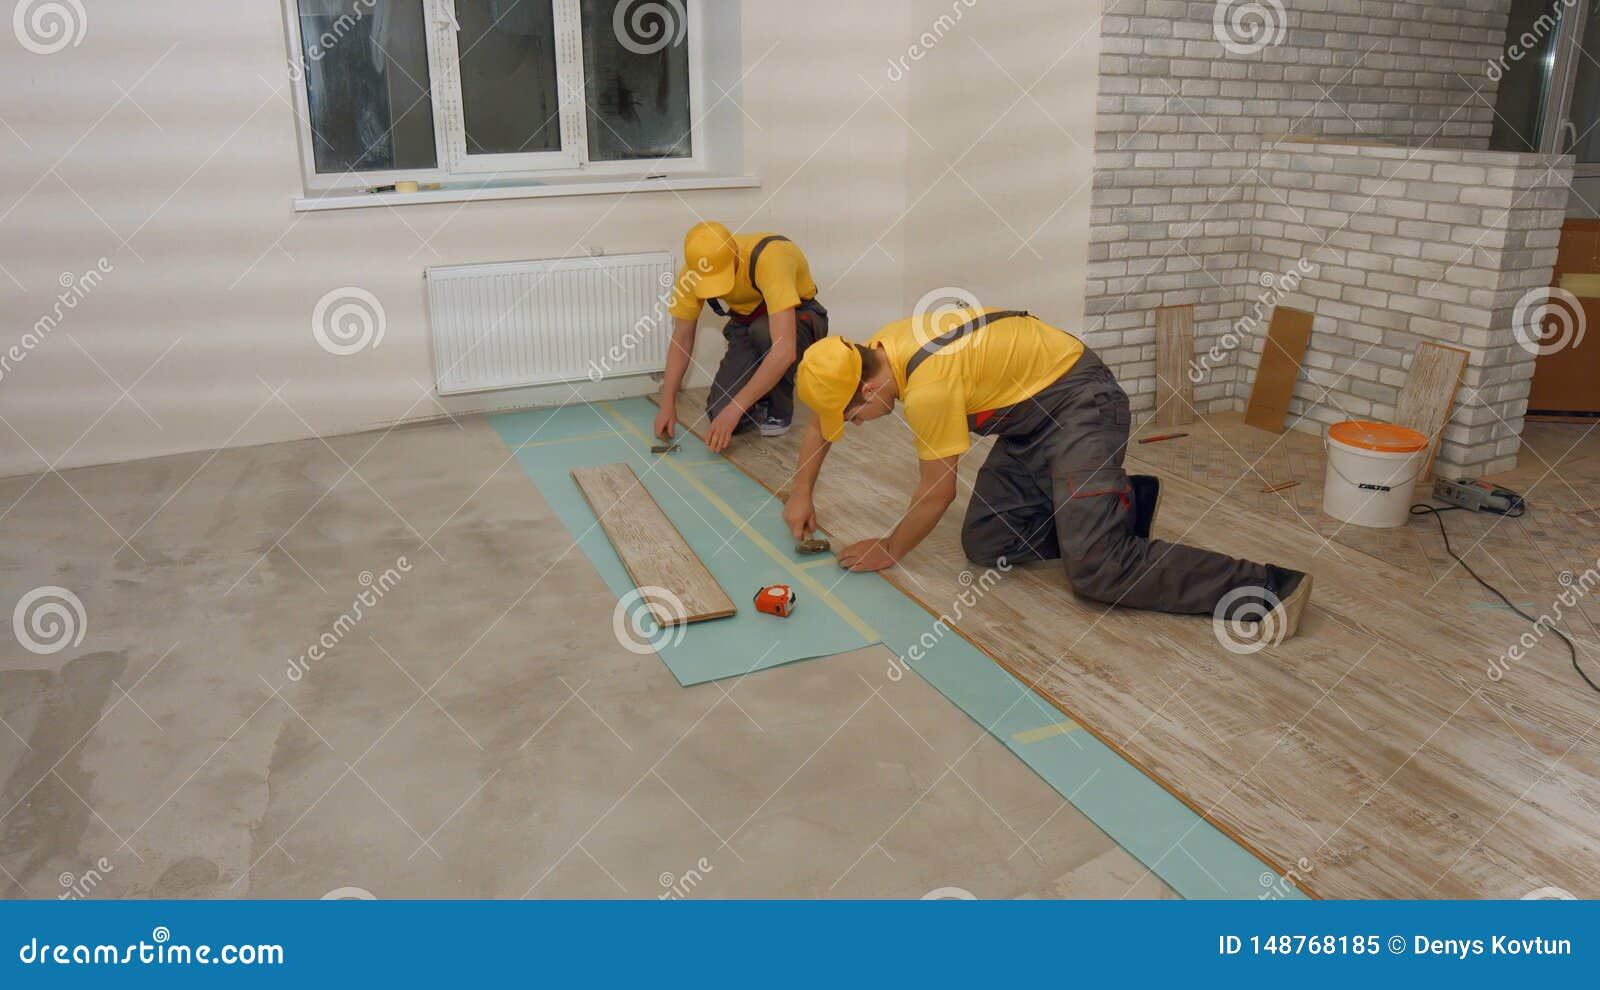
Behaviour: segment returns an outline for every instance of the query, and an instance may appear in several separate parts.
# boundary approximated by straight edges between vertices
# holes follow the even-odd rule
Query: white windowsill
[[[747,175],[680,174],[647,178],[601,177],[570,178],[475,184],[458,182],[436,190],[423,190],[413,193],[372,193],[356,190],[335,190],[298,197],[292,202],[296,213],[387,206],[487,201],[565,196],[760,187],[759,177]]]

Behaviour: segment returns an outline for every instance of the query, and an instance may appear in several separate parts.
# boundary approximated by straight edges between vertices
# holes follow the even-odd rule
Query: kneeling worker
[[[692,227],[685,238],[684,261],[668,310],[675,319],[655,431],[658,436],[672,437],[675,425],[677,393],[690,363],[702,304],[709,300],[714,311],[728,319],[723,331],[727,349],[715,374],[707,404],[710,425],[705,442],[714,453],[726,449],[734,433],[755,425],[765,437],[787,434],[793,414],[795,363],[811,344],[828,333],[827,311],[815,300],[817,290],[803,252],[785,236],[763,233],[734,235],[719,223],[703,222]]]
[[[920,460],[920,480],[909,507],[890,536],[855,543],[839,552],[840,564],[857,571],[881,570],[904,558],[934,527],[957,495],[956,462],[971,445],[969,432],[998,437],[975,481],[961,534],[966,556],[980,566],[1060,558],[1075,594],[1102,602],[1176,613],[1228,613],[1222,618],[1254,620],[1284,637],[1294,634],[1313,582],[1306,573],[1149,538],[1160,487],[1155,477],[1129,477],[1122,467],[1131,421],[1128,399],[1108,368],[1081,341],[1022,312],[966,309],[892,322],[861,346],[836,337],[820,341],[807,352],[797,372],[798,397],[816,414],[806,430],[784,517],[798,540],[817,526],[811,495],[829,446],[841,438],[845,419],[857,425],[888,414],[902,400]]]

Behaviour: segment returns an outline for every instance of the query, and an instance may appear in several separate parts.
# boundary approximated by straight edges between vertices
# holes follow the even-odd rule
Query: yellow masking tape
[[[880,634],[852,611],[826,588],[805,572],[805,567],[790,560],[774,545],[759,533],[748,527],[744,519],[730,506],[673,458],[669,456],[660,458],[659,463],[669,465],[754,543],[794,577],[797,583],[807,589],[819,600],[823,601],[854,629],[870,642],[881,641]],[[648,444],[649,438],[625,417],[620,414],[608,403],[600,403],[611,417]]]
[[[597,432],[561,438],[538,441],[530,441],[519,445],[516,449],[522,449],[564,444],[589,440],[616,437],[614,429],[601,432]]]
[[[1075,721],[1064,721],[1014,734],[1011,739],[1018,744],[1026,744],[1041,741],[1055,736],[1068,734],[1081,728]]]

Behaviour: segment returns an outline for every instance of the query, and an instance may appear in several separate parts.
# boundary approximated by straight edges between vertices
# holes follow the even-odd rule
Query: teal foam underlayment
[[[1298,890],[963,639],[939,626],[926,610],[877,575],[853,575],[794,554],[779,503],[752,479],[680,428],[681,451],[663,458],[647,451],[655,407],[643,398],[493,416],[490,421],[619,600],[634,586],[569,474],[573,467],[626,461],[633,465],[643,484],[739,607],[738,616],[688,625],[682,640],[657,650],[670,671],[685,686],[881,642],[901,657],[913,652],[909,667],[994,736],[1108,835],[1185,898],[1303,898]],[[796,588],[803,624],[756,613],[749,600],[758,586],[784,582]]]
[[[666,634],[655,629],[643,609],[628,617],[640,622],[639,643],[650,642],[679,683],[688,686],[796,661],[846,652],[881,641],[875,630],[843,605],[828,608],[823,601],[833,576],[805,571],[780,518],[781,506],[738,468],[710,452],[687,431],[679,430],[682,450],[669,456],[649,453],[654,407],[641,399],[492,416],[494,426],[619,600],[636,587],[569,472],[576,467],[628,462],[645,487],[738,608],[736,615],[675,627]],[[759,587],[782,583],[793,587],[806,617],[803,626],[757,612],[751,600]],[[870,575],[850,575],[830,593],[843,600],[883,582]]]

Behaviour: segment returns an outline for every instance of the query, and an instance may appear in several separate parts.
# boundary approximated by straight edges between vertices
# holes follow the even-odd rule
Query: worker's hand
[[[719,454],[727,448],[744,412],[736,403],[730,403],[712,422],[706,438],[706,444],[709,450]]]
[[[809,495],[791,494],[786,501],[782,517],[789,527],[792,537],[797,541],[808,538],[813,531],[818,528],[813,504]]]
[[[888,540],[884,538],[859,541],[843,549],[837,556],[840,566],[855,572],[869,572],[882,570],[894,565],[897,561],[888,548]]]
[[[654,422],[653,435],[658,438],[671,439],[675,434],[676,416],[675,401],[670,398],[664,398]]]

